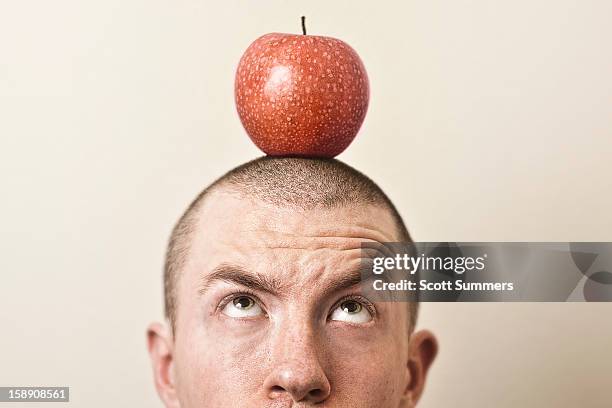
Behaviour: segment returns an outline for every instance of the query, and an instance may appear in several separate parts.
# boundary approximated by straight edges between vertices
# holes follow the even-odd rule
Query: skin
[[[218,191],[205,200],[186,263],[178,284],[178,303],[174,334],[167,323],[153,323],[148,330],[148,344],[157,390],[166,407],[255,407],[262,408],[308,407],[393,408],[415,406],[423,390],[427,372],[437,352],[437,341],[429,331],[422,331],[409,335],[408,311],[405,303],[371,302],[360,296],[360,286],[349,280],[360,264],[360,243],[364,241],[397,241],[393,220],[386,210],[372,206],[305,210],[279,207],[226,191]]]

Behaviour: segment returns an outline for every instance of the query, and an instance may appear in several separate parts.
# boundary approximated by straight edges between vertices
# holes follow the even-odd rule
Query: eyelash
[[[369,300],[362,296],[358,295],[347,295],[342,298],[335,303],[330,312],[327,319],[329,319],[334,310],[340,306],[344,302],[350,300],[355,301],[359,303],[367,309],[373,318],[375,318],[377,314],[377,311],[375,307]]]

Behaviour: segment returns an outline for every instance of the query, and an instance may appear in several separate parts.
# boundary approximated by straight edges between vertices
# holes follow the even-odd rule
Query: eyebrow
[[[325,288],[323,292],[323,296],[328,296],[334,293],[342,291],[353,287],[361,283],[362,283],[361,272],[359,267],[350,270],[345,274],[338,279],[334,281],[329,283]]]
[[[223,263],[213,269],[212,272],[203,277],[199,290],[199,294],[204,295],[215,283],[220,281],[240,285],[256,291],[264,292],[283,297],[290,285],[279,280],[256,272],[249,271],[238,265]],[[326,297],[336,292],[348,289],[363,282],[360,267],[357,267],[350,270],[338,279],[326,284],[323,290],[322,296]]]
[[[212,287],[215,282],[221,281],[241,285],[254,290],[265,292],[275,295],[279,295],[288,286],[278,280],[259,273],[248,271],[237,265],[224,263],[214,268],[211,273],[202,278],[202,282],[198,291],[202,295]]]

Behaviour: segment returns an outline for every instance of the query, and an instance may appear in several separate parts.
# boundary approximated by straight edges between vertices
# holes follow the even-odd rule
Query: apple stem
[[[304,35],[308,34],[306,32],[306,28],[305,21],[306,17],[305,16],[301,16],[301,20],[302,28],[303,35]]]

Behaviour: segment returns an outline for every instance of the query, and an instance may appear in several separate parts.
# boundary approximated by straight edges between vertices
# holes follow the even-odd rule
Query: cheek
[[[343,332],[332,332],[329,336],[329,347],[328,351],[330,380],[334,386],[336,395],[341,401],[341,406],[364,407],[396,407],[406,384],[405,352],[400,348],[400,342],[395,341],[389,335],[380,333],[375,330],[366,330],[362,333],[357,333],[358,328],[354,333],[350,330]]]
[[[184,406],[207,406],[224,407],[247,406],[247,401],[260,391],[265,378],[263,368],[269,359],[269,355],[263,335],[263,330],[259,330],[251,324],[247,324],[218,321],[214,321],[205,325],[193,326],[190,331],[185,330],[177,339],[175,368],[177,375],[177,385],[181,400],[190,401]]]

